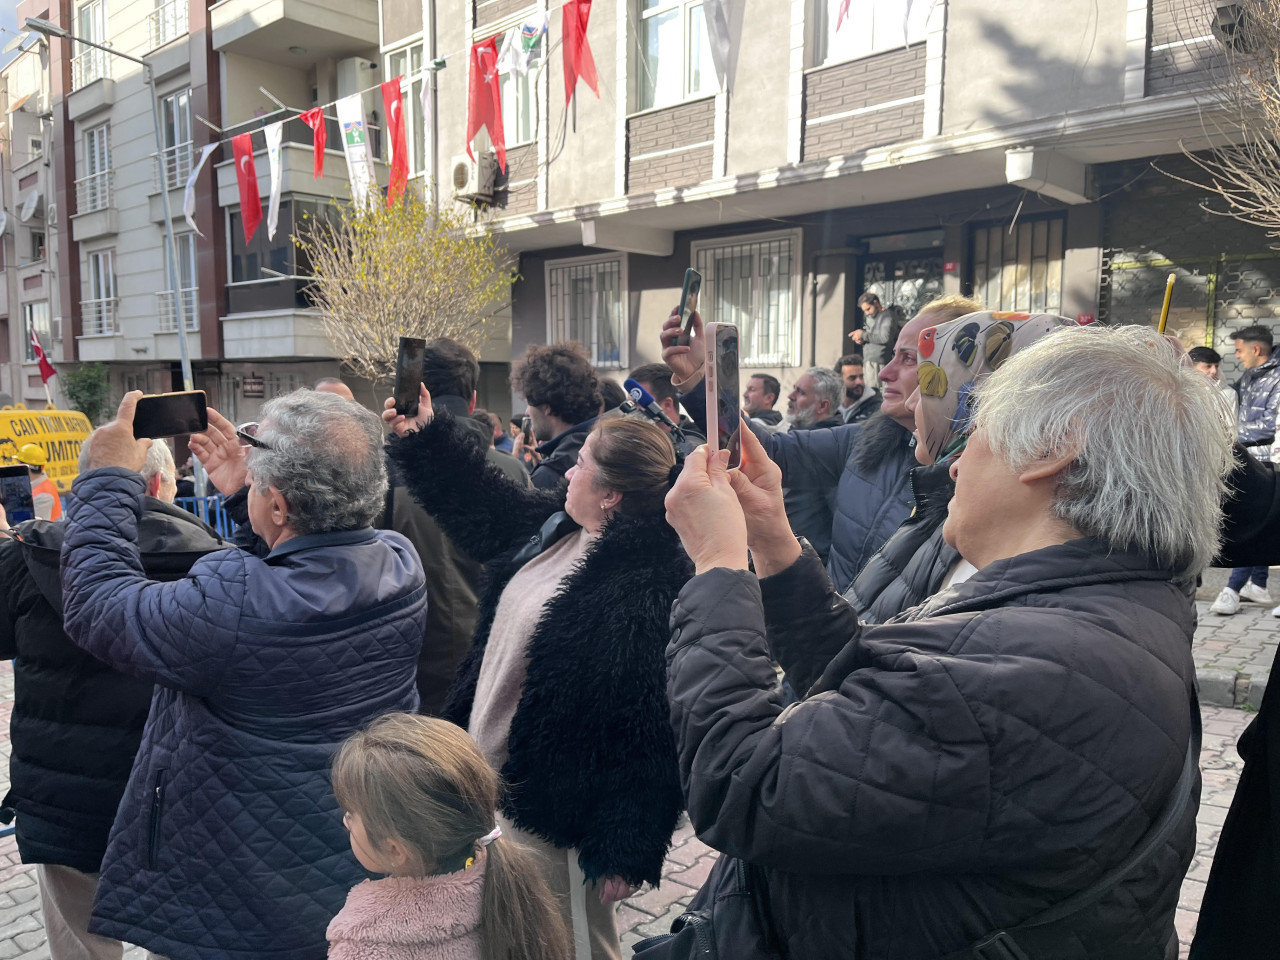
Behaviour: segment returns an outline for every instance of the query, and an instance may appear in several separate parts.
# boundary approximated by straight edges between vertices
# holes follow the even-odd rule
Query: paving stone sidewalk
[[[1226,706],[1246,706],[1256,710],[1261,703],[1280,636],[1280,620],[1271,616],[1272,604],[1243,603],[1239,612],[1232,616],[1218,616],[1209,612],[1210,605],[1226,582],[1229,570],[1211,569],[1204,576],[1204,583],[1197,593],[1197,608],[1199,619],[1193,650],[1202,703]],[[1273,568],[1274,582],[1280,586],[1280,568]],[[1276,590],[1275,599],[1280,604],[1280,590]]]
[[[1242,767],[1233,745],[1253,714],[1230,704],[1256,702],[1260,697],[1280,633],[1280,621],[1269,616],[1270,608],[1247,607],[1234,617],[1220,619],[1206,613],[1211,596],[1198,602],[1201,618],[1194,651],[1200,678],[1220,679],[1220,686],[1204,692],[1222,699],[1203,698],[1204,741],[1201,759],[1203,791],[1198,819],[1197,851],[1182,889],[1176,921],[1185,957],[1221,828]],[[667,931],[711,870],[716,854],[695,837],[687,822],[676,832],[660,887],[642,892],[619,906],[618,918],[626,956],[637,941]],[[33,866],[21,865],[13,838],[0,840],[0,960],[49,960]],[[11,664],[0,663],[0,797],[7,789],[9,716],[12,708],[13,684]],[[123,960],[144,960],[145,952],[135,947],[126,952]]]

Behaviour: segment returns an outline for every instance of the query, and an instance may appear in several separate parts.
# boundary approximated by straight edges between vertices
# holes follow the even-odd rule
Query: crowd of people
[[[258,421],[235,425],[215,410],[189,444],[236,526],[229,542],[173,503],[180,474],[164,441],[133,438],[134,391],[87,441],[65,514],[0,527],[0,651],[16,660],[10,792],[2,804],[25,862],[37,864],[52,958],[120,958],[125,942],[177,960],[621,959],[615,906],[660,878],[681,815],[721,856],[672,932],[637,945],[640,958],[1165,959],[1178,956],[1174,912],[1195,845],[1199,713],[1191,651],[1196,577],[1211,563],[1239,565],[1223,597],[1263,603],[1280,502],[1272,461],[1280,372],[1266,327],[1240,330],[1235,349],[1246,374],[1228,397],[1218,382],[1220,356],[1138,327],[1084,327],[1056,315],[992,313],[965,297],[937,298],[908,318],[867,294],[853,353],[802,371],[787,394],[773,374],[743,370],[741,466],[706,444],[702,320],[673,312],[661,331],[661,359],[629,371],[643,404],[595,369],[579,344],[530,345],[512,366],[510,384],[528,406],[508,423],[476,406],[480,366],[467,346],[445,339],[427,344],[417,413],[367,410],[339,378],[267,401]],[[1267,701],[1252,728],[1244,780],[1223,836],[1193,957],[1268,956],[1280,860],[1271,851],[1268,736],[1276,708]],[[1253,881],[1250,899],[1232,894],[1240,875]]]

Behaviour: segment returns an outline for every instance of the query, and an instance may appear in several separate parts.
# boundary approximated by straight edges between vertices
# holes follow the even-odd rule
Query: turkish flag
[[[583,79],[599,99],[597,72],[587,36],[588,22],[591,10],[591,0],[567,0],[562,9],[562,26],[563,64],[566,92],[566,106],[573,97],[578,79]]]
[[[324,159],[324,154],[326,147],[327,133],[322,108],[316,107],[301,114],[299,118],[313,130],[313,179],[318,179],[323,175]]]
[[[58,373],[48,358],[43,348],[34,325],[30,329],[30,341],[33,353],[39,364],[39,372],[43,383],[45,384]]]
[[[499,79],[497,66],[499,53],[496,36],[473,45],[471,49],[469,75],[469,94],[467,132],[466,136],[468,156],[474,158],[471,147],[472,140],[481,128],[487,128],[501,169],[506,172],[506,152]]]
[[[248,245],[262,220],[262,208],[257,179],[250,133],[245,133],[233,137],[232,141],[241,206],[241,213],[245,241]]]
[[[392,155],[387,197],[388,209],[393,205],[405,188],[408,177],[408,152],[401,94],[401,77],[381,83],[381,90],[386,113]]]

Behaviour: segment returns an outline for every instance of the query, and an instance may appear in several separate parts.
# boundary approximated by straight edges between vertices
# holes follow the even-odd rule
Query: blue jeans
[[[1266,589],[1268,577],[1268,567],[1262,566],[1260,567],[1246,567],[1233,569],[1227,584],[1228,588],[1238,593],[1250,580],[1259,587]]]

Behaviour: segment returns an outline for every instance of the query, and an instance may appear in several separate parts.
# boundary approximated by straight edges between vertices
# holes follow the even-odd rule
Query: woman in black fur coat
[[[460,548],[488,566],[473,645],[446,701],[442,716],[469,730],[507,785],[499,821],[503,830],[544,853],[549,879],[560,897],[579,960],[620,957],[613,906],[646,882],[656,884],[682,804],[665,684],[665,654],[672,603],[693,569],[666,517],[663,502],[677,461],[665,433],[647,422],[616,417],[597,422],[568,475],[568,487],[554,492],[520,488],[490,466],[450,415],[434,415],[424,386],[416,419],[397,416],[390,400],[384,418],[396,432],[388,447],[412,494]]]

